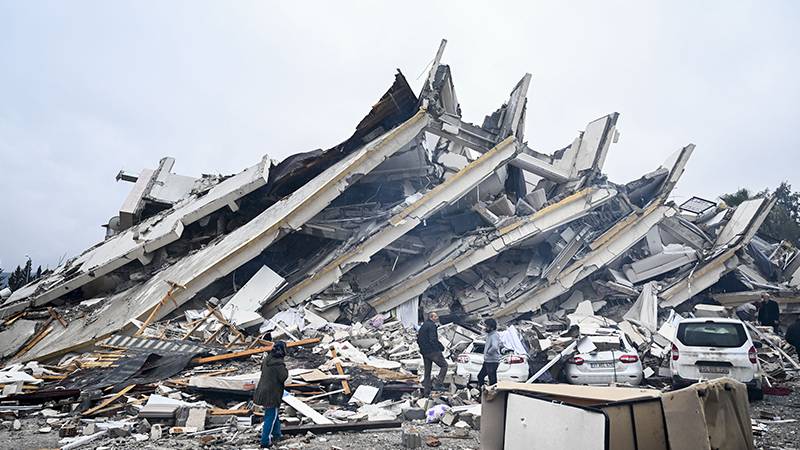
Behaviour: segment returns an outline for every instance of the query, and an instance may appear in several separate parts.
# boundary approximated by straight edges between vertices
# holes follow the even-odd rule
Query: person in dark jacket
[[[485,320],[487,335],[485,341],[483,363],[478,375],[478,382],[479,390],[484,385],[486,376],[488,375],[490,385],[497,384],[497,370],[499,366],[501,358],[501,352],[502,344],[497,329],[497,323],[495,319],[490,318]]]
[[[424,362],[424,376],[423,380],[424,396],[429,396],[432,388],[431,374],[433,362],[440,368],[436,381],[436,390],[444,390],[443,383],[447,371],[448,365],[442,353],[444,347],[438,339],[438,331],[437,327],[438,313],[432,312],[429,317],[418,330],[417,339],[418,346]]]
[[[284,391],[284,384],[289,375],[284,362],[286,351],[286,344],[280,340],[273,344],[273,348],[264,356],[261,368],[261,375],[255,391],[253,402],[264,407],[264,419],[261,437],[261,448],[270,447],[273,442],[281,438],[280,421],[278,414]]]
[[[764,293],[761,294],[762,302],[758,314],[758,320],[762,326],[771,326],[776,333],[779,333],[780,312],[778,303],[773,300],[768,294]]]
[[[785,336],[785,338],[788,343],[794,346],[797,354],[798,359],[800,359],[800,317],[788,327]]]

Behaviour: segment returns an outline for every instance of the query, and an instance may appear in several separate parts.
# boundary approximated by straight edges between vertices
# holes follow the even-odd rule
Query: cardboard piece
[[[537,449],[561,450],[565,448],[631,450],[703,449],[722,448],[753,449],[753,438],[749,420],[746,385],[731,379],[723,378],[667,393],[649,389],[553,384],[527,384],[504,381],[484,392],[482,403],[481,428],[481,444],[484,449],[502,449],[529,448],[529,443],[535,441]]]

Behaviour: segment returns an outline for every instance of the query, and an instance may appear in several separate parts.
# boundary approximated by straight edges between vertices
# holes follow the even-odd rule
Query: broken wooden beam
[[[222,354],[220,355],[198,358],[193,359],[191,363],[198,364],[202,364],[239,358],[245,357],[266,352],[271,350],[273,345],[270,341],[269,345],[241,351]],[[293,347],[315,344],[321,341],[320,337],[319,338],[306,339],[295,341],[287,342],[286,346],[290,348]]]
[[[113,402],[123,396],[137,385],[133,384],[129,385],[123,389],[94,407],[89,409],[82,413],[83,416],[89,416],[94,414],[105,408]]]
[[[347,380],[342,379],[341,384],[344,391],[345,395],[350,395],[351,391]],[[343,368],[340,362],[336,361],[335,365],[339,375],[345,375]],[[338,358],[337,353],[334,347],[330,348],[332,358],[335,360]]]

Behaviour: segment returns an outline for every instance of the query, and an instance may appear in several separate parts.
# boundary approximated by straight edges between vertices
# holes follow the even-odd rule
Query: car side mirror
[[[763,343],[760,341],[753,341],[753,346],[757,349],[759,349],[763,347]]]

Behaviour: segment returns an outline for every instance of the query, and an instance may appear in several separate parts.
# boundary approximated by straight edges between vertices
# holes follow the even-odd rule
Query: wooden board
[[[281,399],[287,404],[303,415],[309,418],[317,424],[324,425],[331,425],[335,423],[332,420],[328,419],[298,398],[292,395],[286,395]]]

